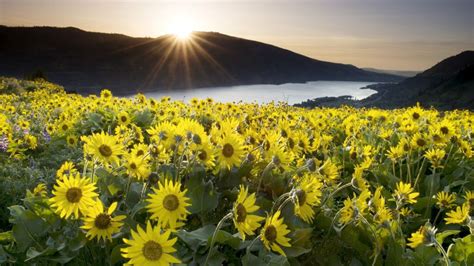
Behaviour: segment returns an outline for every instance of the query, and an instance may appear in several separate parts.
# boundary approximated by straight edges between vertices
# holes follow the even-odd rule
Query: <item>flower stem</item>
[[[251,250],[251,248],[254,244],[255,242],[261,238],[261,235],[258,235],[250,244],[247,248],[246,250],[246,254],[249,254]]]
[[[446,264],[446,266],[452,265],[450,263],[450,261],[446,252],[440,243],[436,240],[434,242],[436,246],[441,252],[444,260]]]
[[[216,237],[218,232],[223,225],[225,221],[229,219],[233,216],[232,212],[230,212],[220,220],[216,227],[216,228],[211,239],[211,242],[208,254],[205,261],[204,266],[208,265],[208,262],[211,256],[213,247],[214,247]]]

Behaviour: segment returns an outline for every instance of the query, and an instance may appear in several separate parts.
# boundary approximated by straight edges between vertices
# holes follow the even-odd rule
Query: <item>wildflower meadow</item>
[[[139,265],[474,265],[474,114],[466,110],[442,111],[414,106],[410,108],[390,110],[351,107],[304,109],[281,103],[220,103],[210,99],[191,99],[188,103],[167,98],[151,99],[139,94],[133,97],[117,97],[105,88],[98,97],[67,93],[62,87],[43,81],[25,81],[9,78],[0,78],[0,264],[11,265],[119,265],[127,263]]]

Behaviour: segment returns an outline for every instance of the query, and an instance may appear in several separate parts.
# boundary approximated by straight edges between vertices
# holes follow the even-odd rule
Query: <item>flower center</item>
[[[103,230],[109,228],[109,227],[111,224],[111,218],[109,214],[105,213],[101,213],[96,217],[94,222],[95,226],[96,227]]]
[[[99,147],[99,151],[102,156],[107,157],[108,157],[112,155],[112,151],[110,147],[107,145],[103,144]]]
[[[164,208],[170,211],[172,211],[176,210],[179,206],[179,200],[177,196],[173,195],[166,195],[163,200],[163,204]]]
[[[152,240],[151,240],[147,242],[146,242],[143,247],[142,250],[143,256],[147,259],[152,261],[156,261],[160,259],[161,258],[163,254],[163,250],[161,245],[158,243]]]
[[[192,139],[195,144],[200,144],[202,143],[201,139],[199,135],[192,135]]]
[[[300,189],[299,188],[296,192],[296,195],[298,199],[298,204],[301,206],[305,204],[306,200],[306,192],[304,190]]]
[[[247,212],[244,206],[240,203],[239,203],[236,208],[237,219],[236,219],[238,223],[241,223],[245,221],[247,214]]]
[[[166,140],[168,139],[166,132],[162,131],[158,133],[158,135],[160,139],[165,141]]]
[[[264,235],[266,239],[270,242],[274,242],[275,241],[277,237],[277,233],[276,229],[273,225],[269,225],[265,230]]]
[[[232,157],[232,156],[234,153],[234,149],[232,145],[227,143],[223,146],[222,154],[226,157]]]
[[[474,200],[472,199],[470,199],[469,202],[470,202],[469,207],[469,216],[474,216],[474,205],[472,201]]]
[[[425,140],[421,139],[418,139],[416,142],[418,146],[423,147],[421,146],[425,146],[426,143]]]
[[[198,156],[201,161],[205,161],[207,159],[207,155],[206,151],[202,150],[203,151],[200,151]]]
[[[292,138],[288,138],[288,143],[290,148],[293,149],[295,145],[295,143],[293,139]]]
[[[68,201],[72,203],[76,203],[79,202],[82,197],[82,191],[80,188],[74,187],[69,189],[68,190],[66,193],[66,197]]]
[[[419,118],[420,118],[420,114],[419,114],[416,112],[415,111],[412,115],[412,116],[415,120]]]
[[[142,150],[138,150],[137,152],[137,156],[141,156],[145,154],[146,153]]]
[[[444,126],[440,128],[440,131],[445,135],[447,135],[449,133],[449,129],[446,127]]]
[[[75,142],[76,141],[72,138],[70,138],[69,141],[70,144],[74,144]]]
[[[134,170],[137,169],[137,165],[136,164],[132,162],[130,165],[130,168]]]
[[[127,121],[127,117],[125,116],[121,116],[121,120],[122,122],[126,122]]]

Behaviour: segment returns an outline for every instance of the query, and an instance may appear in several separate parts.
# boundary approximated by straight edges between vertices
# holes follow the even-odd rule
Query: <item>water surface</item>
[[[164,96],[169,96],[174,100],[182,100],[186,102],[195,97],[201,99],[212,97],[215,101],[224,102],[236,102],[240,101],[247,102],[267,103],[273,101],[283,101],[289,104],[293,104],[320,97],[349,95],[357,99],[364,99],[377,91],[369,89],[360,89],[366,86],[375,83],[369,82],[333,81],[315,81],[304,83],[289,83],[278,85],[269,85],[265,84],[257,85],[247,85],[224,87],[201,88],[184,90],[167,90],[145,93],[145,96],[158,99]]]

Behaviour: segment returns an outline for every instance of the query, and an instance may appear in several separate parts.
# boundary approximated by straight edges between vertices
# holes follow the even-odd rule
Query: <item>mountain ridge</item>
[[[474,109],[474,51],[468,50],[443,60],[413,77],[404,80],[395,84],[381,84],[369,85],[368,87],[378,91],[379,92],[361,101],[365,106],[386,107],[390,108],[397,107],[404,107],[416,104],[418,102],[425,106],[433,106],[442,109],[453,109],[457,108],[468,109]]]
[[[362,70],[352,65],[328,62],[315,59],[269,44],[214,32],[194,32],[192,39],[186,42],[181,42],[171,35],[164,35],[156,38],[146,37],[131,37],[123,34],[90,32],[73,27],[12,27],[0,26],[0,54],[0,74],[21,77],[40,69],[51,81],[82,93],[95,92],[104,87],[112,89],[115,93],[124,94],[160,89],[165,90],[205,87],[257,84],[278,84],[292,82],[304,82],[317,80],[394,81],[401,80],[399,76],[378,73]]]

